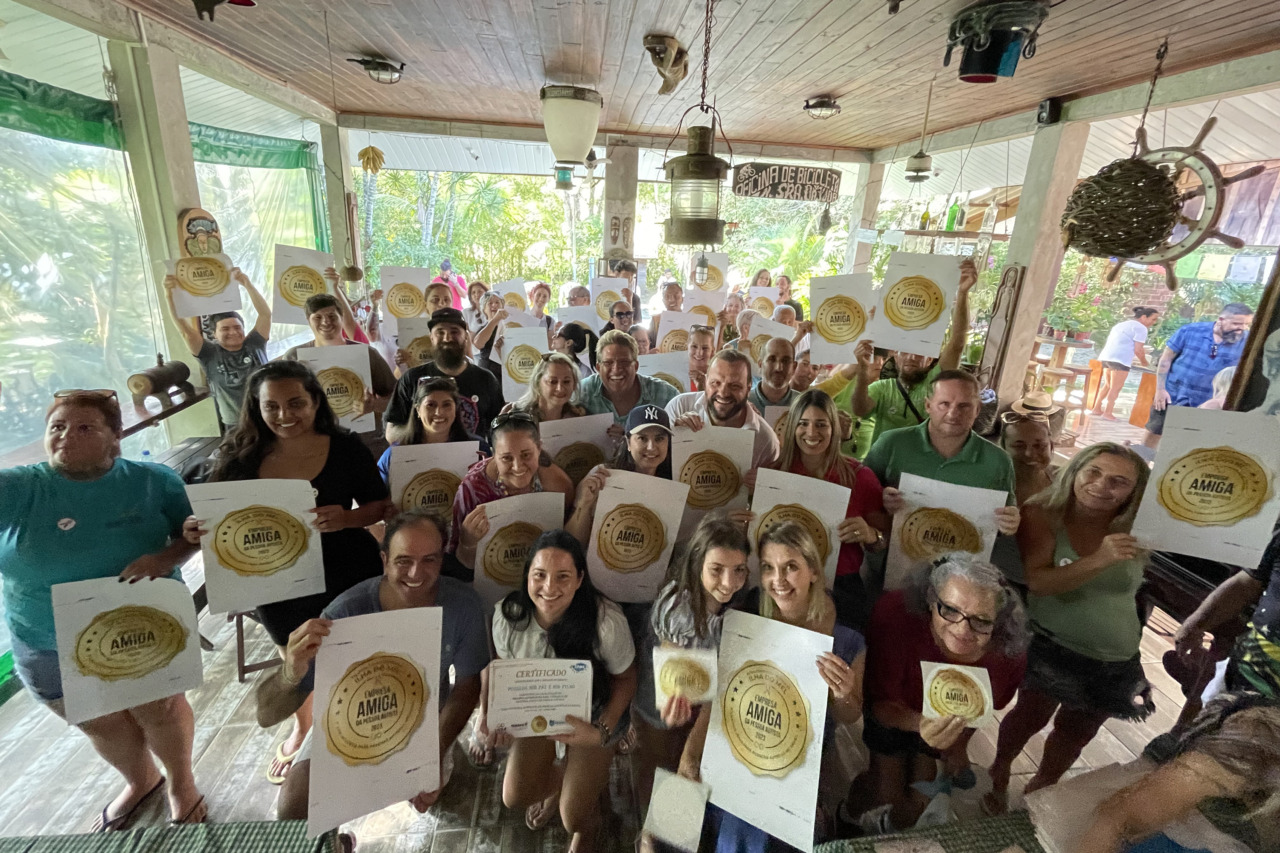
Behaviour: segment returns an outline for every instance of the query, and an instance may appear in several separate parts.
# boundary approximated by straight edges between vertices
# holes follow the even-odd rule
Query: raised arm
[[[171,317],[182,335],[192,355],[198,355],[204,344],[204,339],[200,329],[200,322],[198,317],[190,318],[180,318],[174,299],[174,289],[179,285],[176,276],[167,275],[164,280],[164,284],[167,302]]]
[[[349,340],[356,340],[358,327],[348,299],[341,284],[339,276],[335,268],[329,267],[324,270],[324,275],[331,287],[339,308],[341,327],[343,332]]]
[[[239,284],[244,287],[257,314],[257,318],[253,331],[257,332],[264,340],[269,340],[272,316],[270,307],[261,293],[238,267],[232,270],[232,275]]]
[[[854,415],[861,418],[869,416],[875,409],[875,402],[869,394],[869,389],[873,379],[873,371],[874,345],[871,340],[862,340],[856,345],[855,354],[857,363],[854,389],[851,398],[851,407]]]
[[[956,369],[959,365],[967,339],[970,322],[969,299],[970,291],[977,280],[977,271],[972,259],[967,259],[961,263],[961,275],[952,317],[949,337],[940,354],[939,365],[941,370]]]

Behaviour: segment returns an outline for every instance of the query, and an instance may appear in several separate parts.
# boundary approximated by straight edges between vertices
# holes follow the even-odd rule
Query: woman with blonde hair
[[[562,353],[544,353],[532,372],[526,393],[522,398],[504,408],[503,412],[512,411],[527,412],[539,423],[586,415],[585,408],[572,402],[577,397],[580,380],[578,369],[573,359]]]
[[[983,801],[987,812],[1004,812],[1011,764],[1031,737],[1053,720],[1038,770],[1026,787],[1027,794],[1057,782],[1109,717],[1141,721],[1155,710],[1138,651],[1143,627],[1135,598],[1143,578],[1143,555],[1130,531],[1150,472],[1145,462],[1127,447],[1105,441],[1080,451],[1059,473],[1050,488],[1026,502],[1017,536],[1029,589],[1028,608],[1033,633],[1025,680],[1014,708],[1001,723],[995,762],[991,769],[993,789]]]
[[[882,487],[872,469],[842,455],[836,431],[840,422],[833,399],[822,390],[810,389],[799,395],[793,402],[781,425],[779,470],[820,479],[851,489],[845,518],[837,527],[840,546],[833,593],[840,623],[856,629],[863,627],[869,614],[869,604],[860,575],[865,551],[884,549],[891,520],[883,508]]]

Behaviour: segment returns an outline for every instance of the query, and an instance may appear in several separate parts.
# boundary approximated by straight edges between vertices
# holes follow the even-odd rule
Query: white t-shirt
[[[601,597],[597,628],[596,655],[605,665],[611,675],[620,675],[631,666],[635,658],[634,644],[626,618],[617,604]],[[502,602],[497,602],[493,622],[493,637],[496,656],[502,659],[539,659],[556,657],[549,644],[547,633],[532,616],[522,630],[518,628],[502,615]]]
[[[1148,328],[1134,318],[1117,324],[1111,329],[1099,357],[1099,361],[1110,361],[1128,366],[1133,363],[1135,356],[1135,343],[1145,343],[1148,337]]]
[[[746,418],[742,428],[754,431],[752,469],[775,467],[780,455],[779,442],[774,431],[750,402],[745,407]],[[667,403],[665,409],[672,422],[687,414],[698,414],[706,425],[710,425],[710,419],[707,413],[706,392],[699,391],[678,394]]]

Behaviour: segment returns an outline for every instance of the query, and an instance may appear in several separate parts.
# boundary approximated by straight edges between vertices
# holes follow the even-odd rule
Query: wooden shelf
[[[987,234],[983,232],[961,231],[913,230],[906,230],[902,232],[907,236],[953,238],[976,240],[983,236],[990,236],[993,241],[1006,242],[1011,238],[1009,234]]]

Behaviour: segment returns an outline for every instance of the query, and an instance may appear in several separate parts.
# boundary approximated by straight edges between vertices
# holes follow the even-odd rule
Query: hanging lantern
[[[602,102],[601,95],[594,90],[576,86],[548,85],[540,90],[544,126],[548,142],[555,157],[557,165],[584,165],[596,137]]]
[[[818,226],[818,230],[825,235],[830,229],[832,225],[831,211],[829,203],[822,212]]]
[[[700,255],[695,267],[694,282],[700,287],[706,284],[709,276],[709,264],[703,251]]]
[[[715,245],[723,242],[725,221],[719,218],[719,198],[722,184],[728,174],[729,164],[713,154],[713,128],[708,126],[690,126],[688,130],[688,154],[672,158],[663,167],[671,186],[670,215],[665,224],[665,243],[677,245]]]
[[[563,165],[558,163],[555,168],[554,172],[555,176],[555,189],[567,191],[573,189],[573,170],[571,166]]]
[[[959,12],[950,25],[943,65],[949,66],[953,51],[958,47],[962,50],[959,74],[960,81],[975,83],[994,83],[999,77],[1013,77],[1020,57],[1030,59],[1035,55],[1039,29],[1049,14],[1049,0],[984,0]]]

